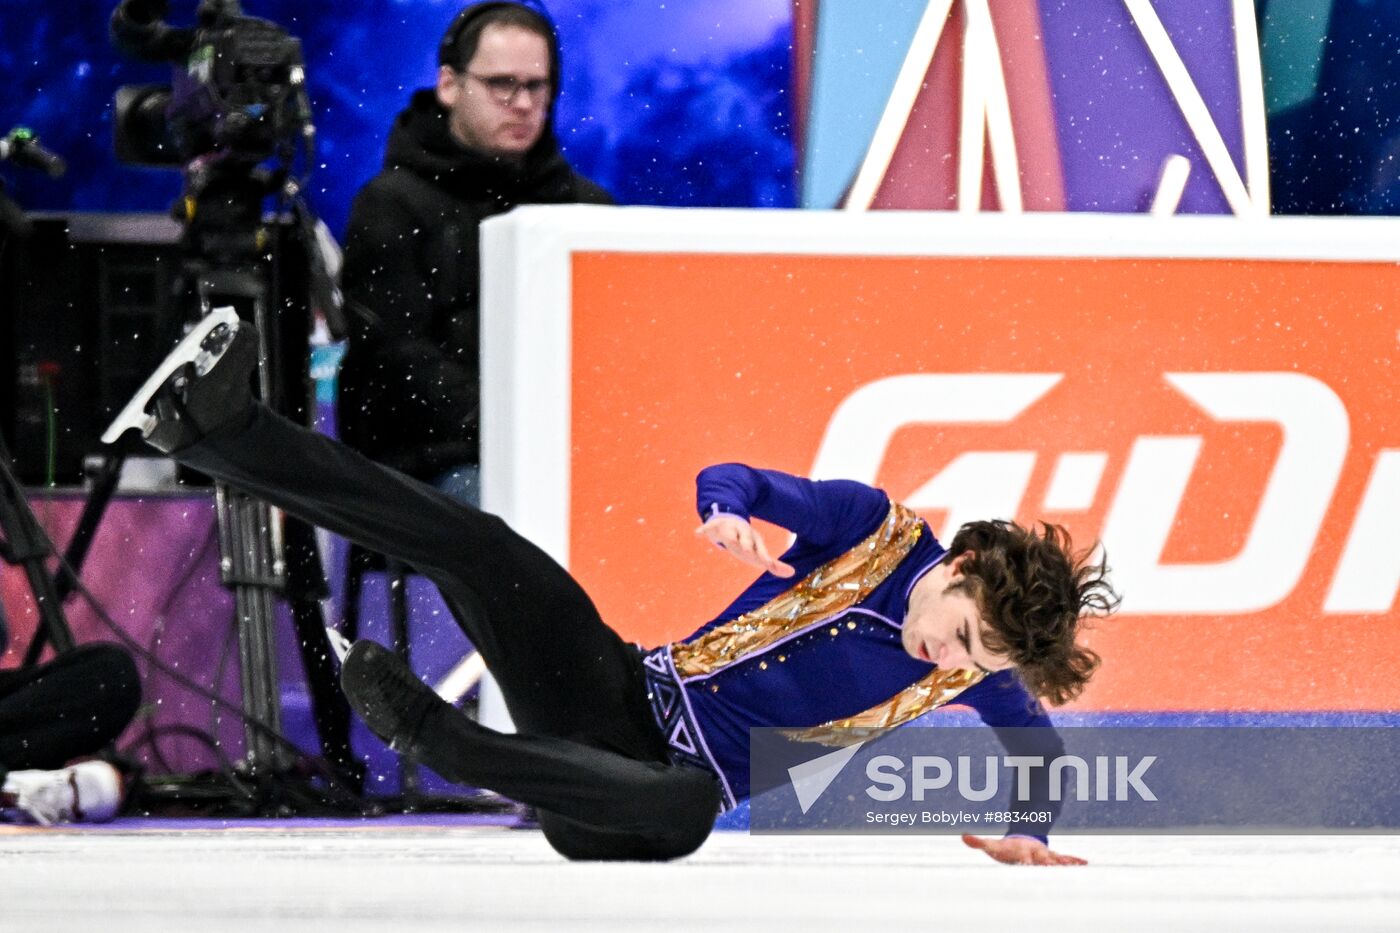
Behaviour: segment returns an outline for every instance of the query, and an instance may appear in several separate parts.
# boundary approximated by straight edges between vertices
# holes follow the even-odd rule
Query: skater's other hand
[[[1015,836],[997,839],[983,838],[964,833],[961,840],[971,848],[981,850],[997,861],[1007,864],[1042,865],[1087,865],[1086,859],[1055,852],[1037,839]]]
[[[792,577],[795,572],[791,566],[771,556],[760,534],[743,517],[732,514],[720,513],[713,516],[695,531],[696,535],[707,539],[743,562],[759,568],[779,577]]]

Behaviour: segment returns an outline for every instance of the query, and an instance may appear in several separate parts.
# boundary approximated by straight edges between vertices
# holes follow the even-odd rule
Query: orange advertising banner
[[[962,520],[997,517],[1065,524],[1081,547],[1102,540],[1124,600],[1123,610],[1088,636],[1105,665],[1076,708],[1091,710],[1400,710],[1400,612],[1400,418],[1397,413],[1400,268],[1393,263],[1220,258],[978,257],[594,250],[570,252],[568,563],[613,626],[627,637],[650,645],[685,636],[714,615],[752,578],[748,569],[695,538],[694,477],[707,464],[732,460],[804,475],[862,478],[919,511],[944,542]],[[784,548],[788,533],[768,526],[768,543]]]

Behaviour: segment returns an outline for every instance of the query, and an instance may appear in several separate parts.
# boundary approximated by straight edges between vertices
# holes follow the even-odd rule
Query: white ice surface
[[[267,823],[232,830],[167,832],[73,831],[0,835],[0,930],[289,931],[296,933],[420,930],[834,930],[1004,930],[1341,930],[1400,929],[1400,836],[1059,837],[1056,846],[1091,861],[1085,868],[1021,868],[996,865],[950,836],[755,837],[740,833],[717,833],[694,857],[671,864],[570,864],[552,852],[539,833],[482,829],[280,830]]]

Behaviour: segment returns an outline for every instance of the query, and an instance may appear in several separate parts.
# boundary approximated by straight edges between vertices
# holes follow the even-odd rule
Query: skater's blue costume
[[[1049,717],[1011,673],[948,672],[910,656],[901,645],[901,632],[912,588],[947,552],[922,520],[877,489],[852,481],[814,481],[737,464],[723,464],[702,470],[697,481],[697,503],[702,519],[720,513],[764,519],[796,533],[796,540],[781,558],[797,571],[791,579],[764,573],[719,615],[685,639],[652,651],[646,659],[652,708],[669,741],[674,758],[705,767],[718,775],[729,807],[749,796],[749,729],[757,727],[809,727],[904,722],[948,701],[972,707],[989,726],[1050,726]]]

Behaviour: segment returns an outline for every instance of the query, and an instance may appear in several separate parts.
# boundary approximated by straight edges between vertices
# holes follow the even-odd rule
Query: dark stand
[[[23,569],[37,606],[40,622],[34,642],[40,642],[40,634],[60,652],[73,649],[74,641],[62,609],[62,600],[46,563],[52,552],[38,523],[9,467],[11,460],[8,448],[0,436],[0,459],[6,467],[0,479],[0,546],[0,559]],[[6,631],[0,618],[0,648],[4,647]]]
[[[276,797],[291,765],[286,748],[272,736],[281,731],[280,681],[277,668],[275,628],[277,602],[288,602],[301,648],[323,753],[343,782],[358,791],[362,773],[350,750],[349,708],[339,690],[326,639],[321,603],[327,591],[311,528],[233,487],[215,484],[221,580],[235,594],[247,746],[243,771],[273,811],[285,807]],[[197,206],[182,219],[189,277],[200,315],[229,305],[257,328],[259,339],[258,395],[275,411],[303,420],[309,411],[305,351],[290,356],[288,347],[305,347],[310,323],[303,303],[282,296],[282,236],[262,218],[262,203],[278,184],[248,166],[227,162],[206,167],[206,173],[194,181],[183,203]]]
[[[125,457],[118,453],[104,454],[89,475],[92,485],[79,520],[55,574],[53,586],[54,596],[60,608],[77,588],[77,580],[72,574],[80,572],[95,533],[116,489]],[[36,631],[26,651],[22,666],[29,667],[37,664],[45,646],[52,643],[58,651],[66,650],[51,638],[49,625],[41,625]]]

